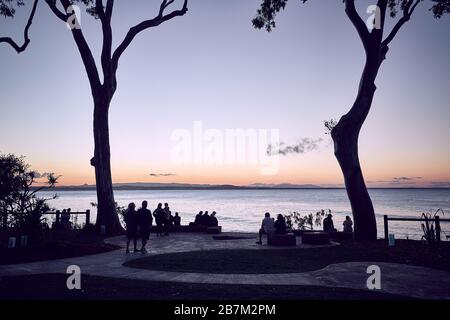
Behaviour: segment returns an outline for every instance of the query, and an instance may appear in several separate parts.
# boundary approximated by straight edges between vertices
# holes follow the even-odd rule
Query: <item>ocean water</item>
[[[150,209],[155,209],[158,202],[168,202],[172,212],[179,212],[182,218],[182,224],[186,224],[194,219],[195,214],[201,210],[216,211],[219,222],[223,227],[224,231],[256,232],[265,212],[270,212],[274,218],[277,213],[285,214],[295,211],[305,214],[314,213],[321,209],[328,209],[332,210],[335,227],[341,230],[344,217],[351,214],[350,205],[344,189],[301,189],[299,190],[149,190],[115,191],[115,199],[120,206],[125,206],[130,202],[135,202],[138,207],[143,200],[148,200]],[[444,218],[450,218],[450,189],[369,189],[375,209],[378,228],[378,236],[383,238],[383,215],[406,217],[419,217],[422,212],[433,212],[440,208],[445,212]],[[58,209],[71,208],[72,211],[80,211],[91,210],[91,221],[95,222],[96,210],[89,204],[96,201],[95,191],[57,191],[58,198],[50,201],[51,207]],[[421,228],[419,222],[395,222],[389,221],[390,232],[395,234],[396,238],[407,238],[416,239],[421,237]],[[442,223],[442,229],[445,234],[450,235],[450,223]],[[41,192],[41,196],[49,196],[55,193]],[[80,216],[76,221],[82,224],[84,218]]]

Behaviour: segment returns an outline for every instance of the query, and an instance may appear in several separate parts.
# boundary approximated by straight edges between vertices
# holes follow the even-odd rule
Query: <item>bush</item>
[[[38,172],[31,170],[29,165],[24,161],[24,157],[19,157],[12,154],[0,155],[0,212],[2,216],[1,227],[8,230],[7,234],[16,236],[23,235],[28,235],[31,243],[35,243],[41,241],[44,234],[48,229],[48,225],[42,215],[50,210],[47,201],[56,198],[56,194],[51,198],[42,198],[38,196],[38,191],[53,189],[59,178],[52,173],[39,174]],[[42,186],[36,187],[33,185],[40,179],[46,179]],[[7,219],[2,218],[7,217]]]
[[[312,213],[302,216],[299,212],[295,211],[285,216],[286,223],[287,229],[291,231],[298,230],[313,230],[315,226],[319,227],[322,225],[322,221],[325,216],[331,213],[331,210],[327,209],[322,209],[314,214]]]

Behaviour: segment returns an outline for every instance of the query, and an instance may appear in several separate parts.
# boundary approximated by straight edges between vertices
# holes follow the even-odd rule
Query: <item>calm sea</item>
[[[155,208],[158,202],[168,202],[173,212],[179,212],[182,218],[182,223],[186,224],[193,219],[196,213],[201,210],[216,211],[220,222],[225,231],[257,232],[264,213],[268,210],[273,216],[280,213],[285,214],[295,211],[305,214],[317,211],[321,209],[331,209],[334,217],[335,228],[342,229],[342,223],[346,215],[350,215],[350,206],[345,191],[341,189],[302,189],[300,190],[151,190],[115,191],[115,198],[119,205],[125,206],[130,202],[135,202],[138,207],[143,200],[148,200],[150,208]],[[419,217],[422,212],[433,212],[439,208],[443,209],[446,215],[450,216],[450,189],[373,189],[369,191],[375,206],[379,237],[383,237],[383,215],[415,217]],[[50,202],[51,206],[56,209],[71,208],[72,211],[83,211],[90,209],[92,213],[92,221],[95,221],[95,209],[89,204],[96,201],[95,191],[57,191],[58,198]],[[420,238],[421,228],[419,222],[389,222],[390,230],[399,238]],[[450,223],[442,223],[442,230],[450,236]],[[80,216],[77,221],[82,223],[84,219]],[[44,196],[48,196],[52,193],[40,193]]]

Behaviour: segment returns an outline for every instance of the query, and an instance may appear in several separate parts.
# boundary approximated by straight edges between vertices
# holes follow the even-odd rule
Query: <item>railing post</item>
[[[86,210],[86,223],[85,221],[86,226],[90,224],[90,210]]]
[[[56,213],[56,225],[59,225],[60,223],[60,210],[57,210]]]
[[[437,216],[435,218],[435,229],[436,235],[436,239],[439,243],[441,240],[441,233],[440,222],[440,218],[441,217]]]
[[[385,240],[388,241],[388,216],[386,215],[384,215],[384,230]]]

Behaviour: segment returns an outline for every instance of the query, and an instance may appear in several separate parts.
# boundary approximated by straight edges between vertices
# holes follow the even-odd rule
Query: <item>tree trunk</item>
[[[102,99],[102,101],[96,101],[94,108],[94,120],[93,124],[95,149],[94,154],[94,158],[91,159],[91,163],[95,168],[96,185],[98,210],[97,214],[96,226],[100,231],[104,225],[105,231],[108,235],[121,233],[123,229],[119,221],[118,215],[116,211],[116,205],[114,199],[110,161],[110,153],[109,132],[108,117],[110,100],[106,99]]]
[[[358,152],[358,139],[361,128],[371,107],[376,87],[374,83],[380,64],[378,58],[373,60],[368,59],[361,80],[357,97],[350,111],[340,119],[338,123],[332,131],[332,136],[334,143],[334,149],[335,155],[339,163],[343,174],[348,197],[350,201],[354,220],[355,240],[370,241],[377,239],[377,227],[373,205],[365,183],[360,164]]]

